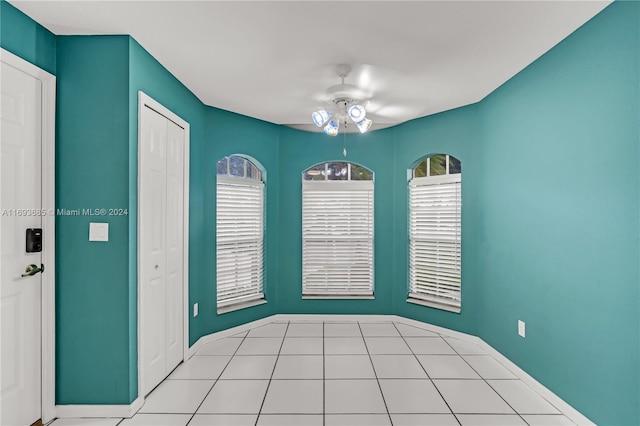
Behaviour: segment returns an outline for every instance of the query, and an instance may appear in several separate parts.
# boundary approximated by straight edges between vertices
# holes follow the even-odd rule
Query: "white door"
[[[183,243],[184,193],[183,189],[184,129],[148,107],[143,107],[140,119],[140,186],[139,190],[140,282],[141,287],[140,298],[141,322],[140,326],[142,363],[142,388],[144,396],[161,382],[183,359]]]
[[[41,173],[42,82],[2,62],[0,71],[1,89],[1,205],[1,302],[1,413],[0,424],[9,426],[18,425],[29,425],[41,418],[41,273],[22,278],[26,266],[32,264],[40,266],[42,257],[39,252],[26,253],[26,228],[42,228],[42,220],[37,211],[42,208]]]

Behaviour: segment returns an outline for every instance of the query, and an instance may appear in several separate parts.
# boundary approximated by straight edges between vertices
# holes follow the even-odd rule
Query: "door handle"
[[[32,276],[40,272],[44,272],[44,266],[42,263],[40,267],[34,264],[30,264],[25,268],[25,272],[20,276],[23,277]]]

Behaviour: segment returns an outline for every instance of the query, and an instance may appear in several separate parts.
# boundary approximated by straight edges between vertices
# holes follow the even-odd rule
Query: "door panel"
[[[167,120],[168,129],[167,134],[167,225],[166,229],[167,241],[167,265],[166,269],[167,289],[167,372],[173,370],[183,358],[183,264],[183,213],[185,201],[183,197],[183,182],[184,138],[185,133],[183,129],[171,121]]]
[[[149,392],[166,377],[166,342],[165,323],[166,287],[164,272],[165,268],[165,213],[166,195],[164,185],[166,177],[166,119],[148,108],[143,108],[140,159],[140,175],[141,181],[139,209],[140,219],[139,229],[140,237],[140,261],[142,294],[144,298],[141,308],[141,332],[144,346],[143,357],[144,368],[143,389],[145,394]]]
[[[2,262],[0,306],[1,312],[1,412],[0,425],[18,425],[31,424],[41,417],[41,274],[21,278],[27,264],[41,265],[41,253],[26,253],[25,242],[26,228],[42,228],[41,218],[37,212],[41,207],[41,136],[42,86],[40,81],[2,62],[1,69],[1,164],[2,168],[1,183],[1,251]]]

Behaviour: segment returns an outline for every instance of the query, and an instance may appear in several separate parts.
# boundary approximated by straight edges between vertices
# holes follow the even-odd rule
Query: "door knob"
[[[44,266],[42,263],[40,267],[34,264],[30,264],[25,268],[25,272],[20,275],[23,277],[32,276],[40,272],[44,272]]]

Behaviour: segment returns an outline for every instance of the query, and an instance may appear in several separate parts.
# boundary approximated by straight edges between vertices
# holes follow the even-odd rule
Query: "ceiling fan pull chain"
[[[345,159],[347,156],[346,142],[346,138],[347,122],[345,117],[345,130],[343,134],[343,155]]]

